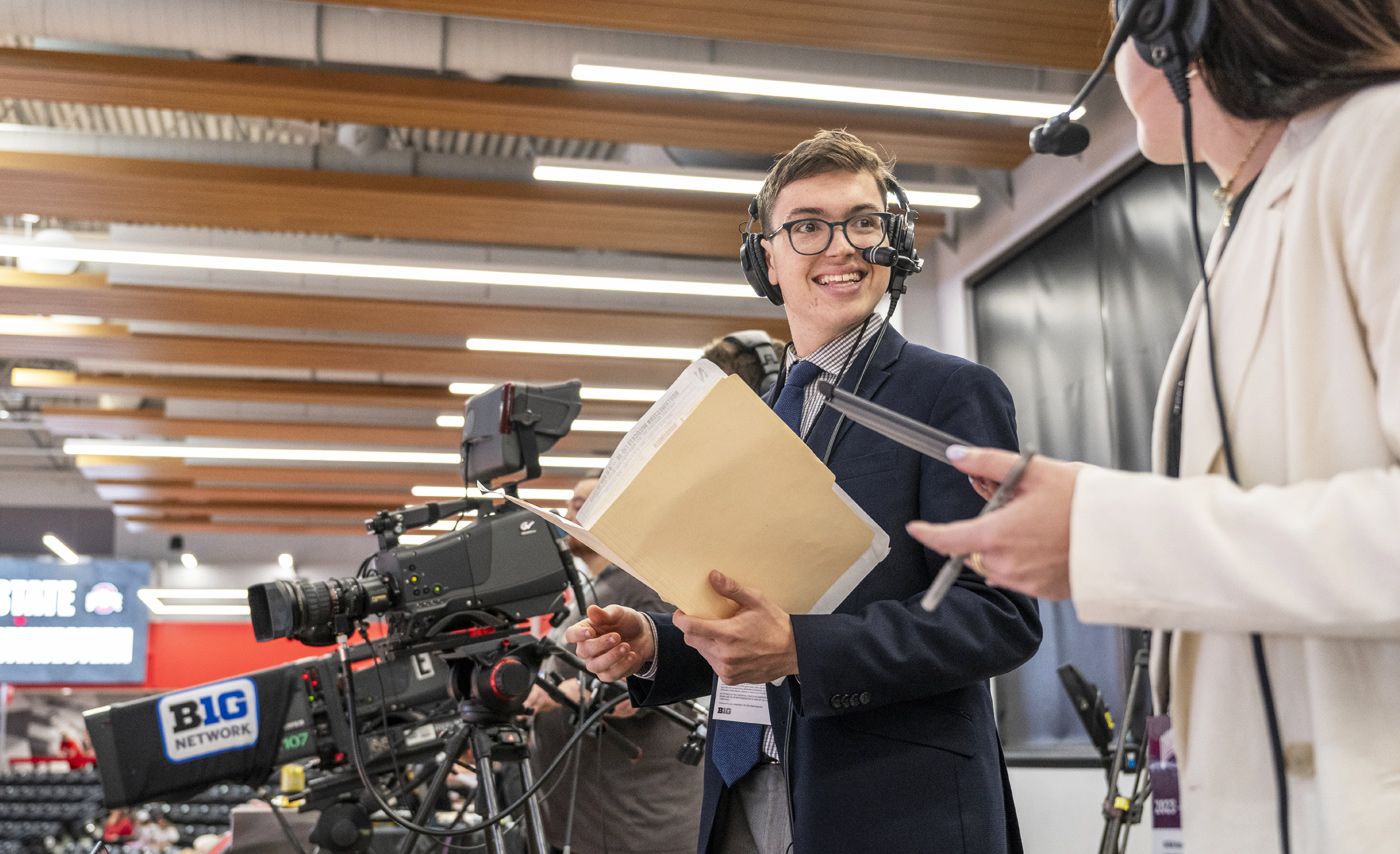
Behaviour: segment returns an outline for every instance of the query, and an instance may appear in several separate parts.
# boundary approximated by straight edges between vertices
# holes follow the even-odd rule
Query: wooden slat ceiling
[[[0,214],[30,213],[71,219],[333,234],[518,246],[583,248],[730,258],[736,256],[743,209],[730,198],[696,198],[710,195],[499,181],[480,181],[196,163],[116,157],[0,152]],[[920,233],[942,228],[941,217],[934,215],[920,219]]]
[[[456,450],[461,437],[461,430],[438,427],[399,427],[380,425],[351,425],[309,422],[289,422],[183,418],[167,418],[163,413],[147,410],[129,411],[50,406],[43,409],[44,426],[55,436],[129,437],[142,438],[184,439],[195,437],[231,440],[242,443],[272,443],[311,447],[327,444],[434,450],[451,453]],[[615,448],[619,436],[614,434],[573,431],[559,440],[551,452],[608,455]]]
[[[1101,0],[837,0],[825,3],[808,0],[710,0],[700,3],[690,0],[538,0],[335,0],[336,4],[602,28],[623,29],[710,38],[758,41],[944,59],[1085,69],[1093,68],[1105,32],[1109,5]]]
[[[787,327],[782,317],[737,319],[727,314],[692,315],[484,305],[286,295],[202,289],[108,285],[104,277],[91,275],[44,276],[0,268],[0,314],[88,315],[117,320],[229,325],[436,336],[484,337],[682,346],[700,346],[735,329],[736,321],[785,339]]]
[[[733,329],[760,328],[786,339],[782,320],[727,314],[722,300],[708,315],[517,307],[283,295],[250,278],[250,289],[109,284],[99,276],[37,277],[0,269],[0,315],[79,315],[101,318],[100,324],[58,323],[24,334],[0,323],[0,361],[82,366],[78,372],[53,374],[51,387],[5,390],[43,401],[46,422],[56,438],[70,435],[454,449],[458,431],[424,426],[433,414],[461,411],[463,398],[446,392],[448,380],[544,382],[579,377],[592,386],[656,388],[667,386],[684,366],[680,362],[481,353],[442,343],[471,336],[697,347]],[[130,108],[701,149],[741,156],[777,154],[821,127],[846,127],[909,165],[1010,170],[1026,157],[1025,128],[1006,121],[950,118],[907,111],[753,101],[560,84],[490,83],[377,71],[290,67],[257,63],[0,49],[0,91],[8,98],[56,104],[63,110]],[[700,257],[735,259],[744,200],[726,196],[73,154],[0,152],[0,214],[32,213],[64,219]],[[343,0],[350,5],[984,63],[1087,69],[1107,32],[1105,0],[861,0],[745,2],[741,0],[538,0]],[[79,458],[75,463],[134,530],[358,534],[373,510],[415,502],[410,486],[459,484],[451,467],[219,464],[125,458]],[[306,415],[304,421],[236,420],[227,404],[207,417],[182,418],[193,401],[338,407],[337,412],[381,411],[387,417]],[[564,453],[609,453],[619,436],[575,431],[555,448]],[[646,404],[587,402],[582,417],[635,419]],[[930,241],[945,228],[946,216],[931,209],[920,220],[920,238]],[[555,469],[531,486],[568,487],[578,472]],[[172,324],[171,335],[132,331],[126,324]],[[416,386],[375,381],[383,374],[414,377]],[[392,344],[363,343],[362,335],[395,336]],[[254,379],[294,371],[298,379]]]
[[[96,360],[331,371],[441,375],[446,380],[507,378],[524,382],[552,382],[582,377],[592,384],[614,387],[659,388],[671,384],[685,364],[673,361],[504,354],[428,347],[387,346],[340,343],[310,343],[184,335],[133,335],[117,325],[74,325],[61,328],[64,334],[22,335],[0,334],[0,351],[12,359]]]
[[[774,155],[821,128],[844,127],[871,144],[897,153],[901,162],[1010,169],[1027,157],[1025,129],[1004,124],[886,111],[766,104],[762,107],[705,97],[699,98],[403,76],[391,74],[0,48],[0,89],[9,97],[51,101],[147,107],[325,121],[367,123],[702,148],[754,154]]]
[[[444,386],[263,380],[247,380],[45,371],[36,384],[34,372],[30,371],[23,382],[15,381],[25,395],[43,398],[89,398],[107,395],[153,399],[193,399],[226,402],[250,402],[424,410],[445,414],[459,414],[468,397],[448,392]],[[579,418],[591,419],[635,419],[648,404],[605,401],[584,401]]]
[[[406,490],[415,485],[454,487],[462,485],[458,475],[441,467],[383,466],[359,468],[304,466],[293,467],[268,465],[250,466],[192,464],[178,459],[141,459],[80,455],[75,458],[75,465],[97,484],[128,485],[208,486],[251,485],[288,489],[294,487],[352,487],[371,491],[388,488]],[[547,474],[526,486],[551,489],[571,488],[577,477]]]

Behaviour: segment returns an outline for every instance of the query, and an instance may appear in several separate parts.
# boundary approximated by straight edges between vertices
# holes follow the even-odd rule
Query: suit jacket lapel
[[[864,399],[870,400],[889,378],[890,368],[908,341],[896,330],[890,326],[886,331],[878,351],[873,355],[870,367],[860,384],[859,395]],[[853,422],[841,419],[838,412],[828,406],[824,405],[805,441],[820,458],[838,420],[842,422],[833,451],[850,429]],[[865,364],[866,354],[862,351],[856,354],[838,388],[852,392]]]
[[[1262,337],[1275,282],[1286,205],[1306,152],[1333,112],[1336,106],[1311,112],[1290,123],[1264,170],[1244,214],[1254,223],[1248,232],[1241,231],[1212,268],[1212,282],[1219,279],[1223,285],[1211,288],[1211,301],[1216,323],[1215,330],[1220,389],[1226,407],[1227,423],[1233,425],[1232,406],[1239,400]],[[1196,331],[1190,344],[1190,362],[1184,409],[1181,474],[1200,474],[1216,469],[1222,445],[1211,380],[1205,312],[1198,310],[1199,293],[1188,313],[1188,325]],[[1174,351],[1167,376],[1174,383],[1180,363]]]

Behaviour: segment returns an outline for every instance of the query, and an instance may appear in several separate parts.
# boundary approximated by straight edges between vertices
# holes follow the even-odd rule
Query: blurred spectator
[[[117,808],[111,811],[103,825],[102,836],[102,841],[106,843],[122,843],[132,840],[135,835],[135,825],[130,815],[125,809]]]

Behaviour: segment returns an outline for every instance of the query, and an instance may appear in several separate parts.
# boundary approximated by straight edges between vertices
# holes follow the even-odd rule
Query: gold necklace
[[[1212,192],[1216,201],[1227,208],[1227,218],[1229,215],[1229,210],[1235,198],[1236,192],[1235,184],[1239,176],[1261,143],[1264,137],[1273,125],[1273,123],[1266,123],[1260,130],[1241,160],[1237,164],[1228,180]]]

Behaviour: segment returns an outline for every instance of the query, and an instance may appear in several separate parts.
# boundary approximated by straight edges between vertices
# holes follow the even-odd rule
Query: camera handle
[[[405,506],[392,511],[381,510],[365,522],[366,530],[375,535],[381,552],[396,548],[399,538],[405,531],[425,526],[472,509],[478,509],[489,502],[475,498],[464,498],[450,502],[432,502],[421,505]]]

